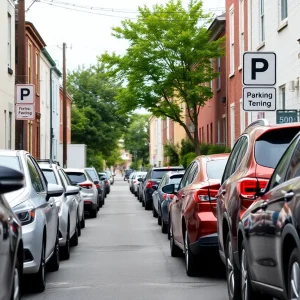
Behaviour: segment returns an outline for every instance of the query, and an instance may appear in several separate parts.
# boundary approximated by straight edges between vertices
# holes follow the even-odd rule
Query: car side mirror
[[[142,182],[142,178],[140,178],[136,179],[140,182]]]
[[[99,181],[97,180],[95,180],[93,181],[95,185],[98,185],[99,183]]]
[[[167,184],[169,185],[165,185],[162,189],[162,192],[168,194],[172,194],[176,195],[177,194],[175,186],[175,184]]]
[[[47,196],[47,200],[49,200],[49,198],[53,197],[57,197],[61,196],[64,192],[64,190],[62,186],[61,185],[53,184],[48,183]]]
[[[153,190],[157,190],[158,189],[158,185],[153,185],[152,188]]]
[[[75,195],[79,193],[80,189],[79,187],[69,186],[67,186],[66,189],[65,196]]]
[[[2,194],[12,192],[22,188],[24,185],[24,175],[20,172],[16,170],[9,168],[2,166],[4,167],[0,167],[0,193]]]

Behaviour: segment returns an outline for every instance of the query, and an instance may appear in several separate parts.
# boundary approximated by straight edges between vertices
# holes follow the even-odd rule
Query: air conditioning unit
[[[290,92],[294,92],[295,90],[295,81],[290,81],[288,84],[288,89]]]

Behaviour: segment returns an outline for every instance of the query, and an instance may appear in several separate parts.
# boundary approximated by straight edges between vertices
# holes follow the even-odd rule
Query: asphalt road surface
[[[111,187],[111,192],[106,199],[105,205],[100,211],[96,219],[86,219],[86,227],[83,231],[77,247],[72,248],[70,260],[61,262],[59,271],[46,274],[47,286],[45,292],[40,294],[31,293],[26,289],[23,299],[28,299],[58,300],[62,299],[83,300],[158,300],[185,300],[189,299],[206,300],[228,300],[223,267],[216,257],[205,259],[208,263],[203,267],[204,271],[197,277],[189,278],[185,272],[184,258],[171,258],[167,236],[162,234],[156,220],[152,216],[152,212],[146,211],[130,192],[127,183],[120,177],[115,177],[115,183]]]

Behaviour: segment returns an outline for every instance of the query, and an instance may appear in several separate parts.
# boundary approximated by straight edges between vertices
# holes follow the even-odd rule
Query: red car
[[[291,141],[299,131],[300,127],[299,123],[286,124],[280,125],[269,125],[266,120],[259,120],[249,125],[236,142],[233,148],[225,169],[222,180],[221,187],[217,196],[217,209],[219,250],[221,258],[226,266],[227,285],[229,298],[231,300],[240,300],[242,296],[239,266],[240,266],[238,251],[241,246],[238,242],[238,228],[241,218],[246,210],[254,202],[261,190],[266,187],[275,167]]]
[[[175,195],[169,209],[169,234],[171,255],[174,257],[185,253],[186,267],[187,276],[193,276],[197,268],[197,264],[198,258],[213,248],[217,249],[218,245],[216,211],[216,196],[220,187],[221,178],[228,158],[229,154],[216,154],[218,155],[199,156],[188,166],[176,192],[174,184],[167,185],[162,188],[163,193]]]

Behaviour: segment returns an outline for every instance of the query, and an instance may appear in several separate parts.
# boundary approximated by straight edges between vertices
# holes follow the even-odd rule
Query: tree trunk
[[[194,114],[194,124],[195,128],[194,135],[194,142],[195,152],[198,157],[201,154],[200,151],[199,134],[198,129],[198,118],[197,114]],[[196,109],[195,110],[196,112]]]

